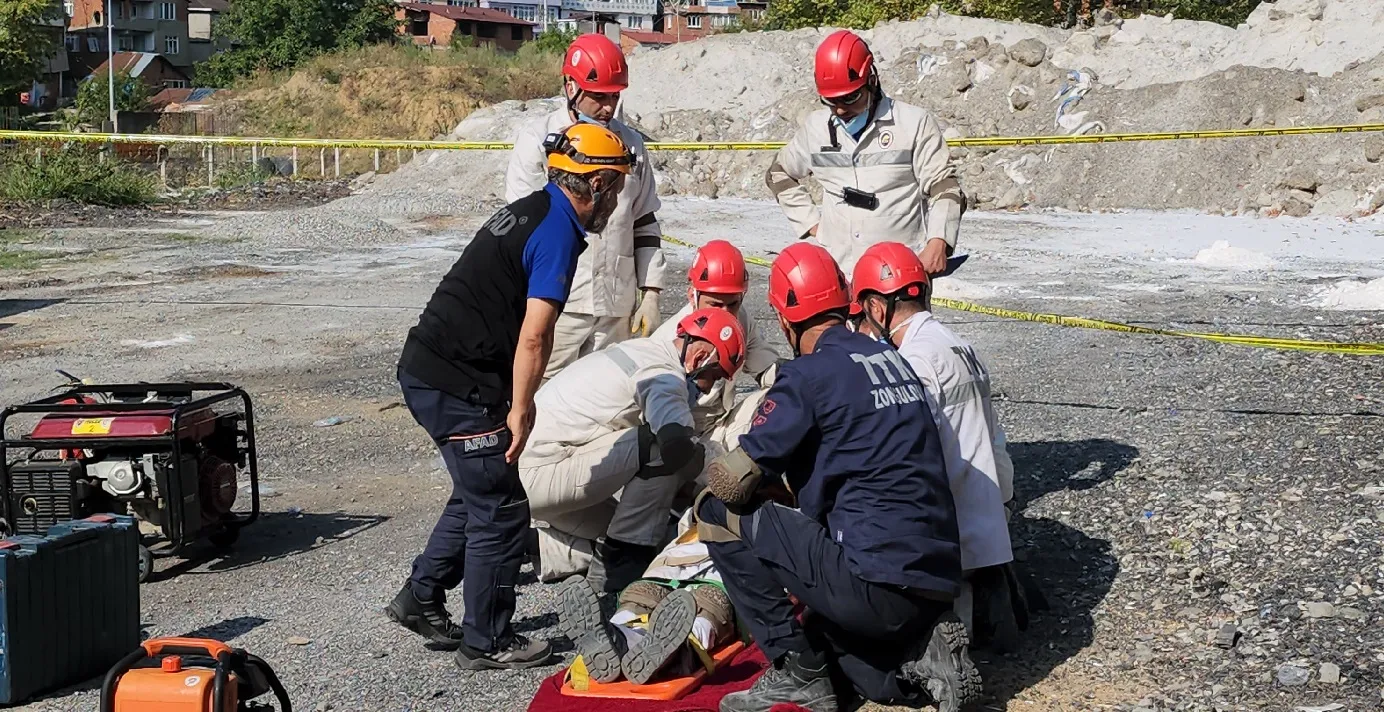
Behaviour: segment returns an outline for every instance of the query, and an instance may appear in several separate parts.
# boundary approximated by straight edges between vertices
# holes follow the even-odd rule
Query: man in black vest
[[[422,554],[415,559],[409,579],[385,611],[390,618],[428,639],[432,646],[456,651],[456,664],[465,669],[516,669],[544,665],[552,655],[548,642],[531,642],[512,630],[515,594],[530,518],[528,501],[518,475],[517,462],[533,427],[535,412],[533,399],[551,353],[554,324],[565,303],[587,230],[600,231],[615,209],[622,185],[635,160],[619,137],[599,125],[577,124],[546,140],[549,184],[501,209],[480,230],[441,282],[404,344],[397,375],[407,407],[437,445],[453,479],[453,492]],[[454,624],[446,608],[446,592],[463,583],[464,615],[461,625]]]

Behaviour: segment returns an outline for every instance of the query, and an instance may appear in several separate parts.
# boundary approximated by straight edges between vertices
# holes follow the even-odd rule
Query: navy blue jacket
[[[961,575],[956,515],[936,426],[927,406],[921,382],[896,349],[839,326],[824,331],[813,352],[780,365],[776,380],[739,445],[770,476],[780,477],[796,496],[801,512],[826,526],[832,538],[843,547],[854,571],[862,580],[955,595]]]

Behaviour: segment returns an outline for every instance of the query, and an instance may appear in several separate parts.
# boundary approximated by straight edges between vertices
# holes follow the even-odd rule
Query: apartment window
[[[151,20],[155,18],[153,3],[149,2],[136,2],[131,5],[130,17],[137,19],[146,19]]]
[[[511,26],[510,30],[511,40],[518,42],[523,41],[524,37],[523,32],[523,27],[515,25],[516,26]]]
[[[98,11],[92,14],[92,24],[95,26],[102,26],[102,13]]]
[[[94,36],[87,36],[87,51],[93,53],[101,51],[100,43],[98,38]]]
[[[512,16],[518,19],[529,21],[536,21],[536,15],[535,8],[532,6],[511,6],[509,11]]]
[[[124,19],[124,2],[111,4],[113,18],[117,20]]]
[[[477,36],[481,38],[492,39],[497,38],[497,28],[495,24],[487,22],[477,23]]]
[[[169,55],[177,55],[179,52],[179,37],[175,36],[168,36],[164,38],[164,54]]]
[[[464,35],[473,35],[472,24],[470,21],[457,21],[457,31]]]
[[[134,38],[128,35],[122,35],[117,37],[117,51],[128,52],[135,51]]]
[[[171,2],[160,2],[160,20],[172,21],[177,19],[176,14],[176,5]]]
[[[188,88],[188,81],[180,79],[169,79],[163,81],[163,88],[180,89]]]
[[[421,18],[412,20],[410,24],[410,34],[415,37],[424,37],[429,35],[428,27],[429,23],[426,14]]]
[[[75,8],[75,3],[71,0],[66,0],[64,3],[64,8],[66,16],[70,18],[74,16]]]
[[[643,28],[643,16],[627,16],[627,27],[631,29],[638,30]]]
[[[686,18],[687,27],[691,29],[702,29],[702,16],[698,14],[694,15],[688,15]]]
[[[64,39],[66,50],[73,53],[78,52],[80,48],[80,37],[73,35],[66,35]]]

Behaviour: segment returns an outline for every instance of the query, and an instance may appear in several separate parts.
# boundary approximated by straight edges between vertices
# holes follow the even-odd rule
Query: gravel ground
[[[940,315],[990,359],[1016,466],[1018,552],[1054,605],[1030,630],[1022,650],[1006,659],[981,656],[991,710],[1370,710],[1384,701],[1384,555],[1378,531],[1384,516],[1382,373],[1380,359],[1251,349],[1194,341],[1070,329],[943,311]],[[36,397],[60,382],[55,367],[100,381],[213,377],[243,385],[255,396],[267,514],[226,558],[202,551],[190,561],[161,559],[156,580],[142,587],[144,625],[148,635],[195,634],[226,639],[271,661],[302,710],[521,710],[551,669],[469,675],[384,618],[380,609],[399,588],[446,495],[448,483],[425,436],[402,407],[392,376],[398,348],[438,279],[484,214],[395,219],[393,243],[316,208],[280,216],[212,213],[166,218],[136,230],[82,228],[45,231],[25,246],[58,256],[34,272],[0,271],[0,403]],[[1001,306],[1250,333],[1384,342],[1377,312],[1328,312],[1312,304],[1312,291],[1333,280],[1376,273],[1375,253],[1351,249],[1338,258],[1278,263],[1273,270],[1247,271],[1099,246],[1124,244],[1168,218],[1157,214],[1101,216],[1086,227],[1061,214],[968,214],[965,241],[975,257],[943,292]],[[695,242],[723,234],[757,254],[786,242],[772,206],[737,201],[669,201],[665,229]],[[1190,226],[1202,248],[1231,228],[1307,234],[1285,249],[1308,256],[1347,236],[1345,223],[1261,221]],[[556,639],[555,590],[535,583],[526,570],[516,623],[527,636]],[[94,681],[18,709],[95,710]],[[760,269],[749,302],[771,332]],[[681,278],[691,251],[669,247],[670,272]],[[684,287],[678,280],[661,306],[671,314]],[[321,218],[341,231],[303,238]],[[231,235],[226,226],[254,222],[260,231]],[[332,428],[312,425],[332,415],[353,418]]]

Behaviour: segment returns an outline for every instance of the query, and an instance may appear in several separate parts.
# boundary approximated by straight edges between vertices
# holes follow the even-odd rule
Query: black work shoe
[[[622,632],[609,623],[602,621],[577,641],[577,652],[582,658],[591,679],[599,683],[610,683],[619,680],[623,673],[621,661],[627,651],[627,640]]]
[[[724,696],[720,704],[720,712],[768,712],[777,705],[795,706],[814,712],[838,712],[837,700],[825,663],[820,669],[807,669],[799,665],[799,655],[789,653],[782,664],[769,667],[749,690]]]
[[[515,635],[508,644],[493,652],[487,653],[475,650],[463,643],[458,649],[455,656],[455,664],[463,670],[493,670],[526,669],[542,666],[548,663],[553,656],[550,644],[543,641],[531,641],[522,636]]]
[[[902,666],[900,671],[904,680],[927,693],[936,704],[939,712],[958,712],[980,701],[982,689],[981,676],[969,656],[969,639],[964,625],[952,612],[946,612],[935,623],[926,646],[916,646]]]
[[[688,589],[679,589],[672,592],[659,603],[650,616],[649,624],[641,641],[624,656],[621,662],[625,677],[635,684],[645,685],[673,656],[687,641],[696,617],[696,601]]]
[[[973,619],[974,643],[977,647],[984,648],[1000,653],[1009,653],[1017,650],[1020,642],[1020,631],[1027,626],[1027,610],[1022,596],[1014,597],[1018,587],[1011,587],[1006,565],[981,568],[973,573],[970,581],[973,593]]]
[[[577,576],[570,579],[563,584],[559,596],[559,622],[561,633],[574,643],[588,633],[600,627],[603,620],[603,612],[598,594],[588,583],[587,579]]]
[[[461,643],[462,635],[461,627],[454,623],[444,603],[440,601],[420,601],[413,593],[407,582],[402,589],[385,609],[385,613],[390,619],[427,639],[430,647],[443,650],[456,650]]]
[[[606,538],[599,541],[594,548],[592,560],[588,568],[587,579],[594,590],[603,593],[617,593],[643,576],[644,572],[660,551],[657,547],[625,543],[620,541]]]

